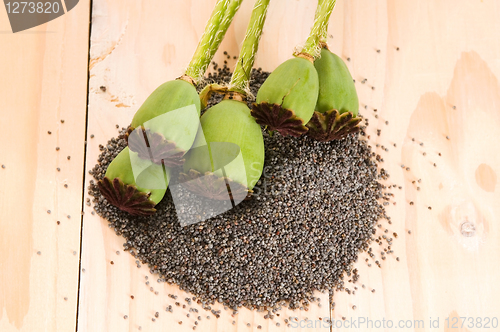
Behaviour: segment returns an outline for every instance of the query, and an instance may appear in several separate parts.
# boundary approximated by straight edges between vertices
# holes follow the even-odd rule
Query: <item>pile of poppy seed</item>
[[[152,273],[158,273],[160,281],[172,283],[196,296],[203,309],[218,301],[237,311],[241,306],[261,310],[277,310],[281,307],[304,308],[317,299],[312,295],[315,290],[331,292],[344,289],[344,275],[358,275],[352,267],[360,252],[367,251],[370,256],[375,257],[369,245],[375,237],[376,227],[382,219],[389,220],[381,203],[389,194],[384,192],[385,186],[378,182],[389,177],[383,169],[378,169],[375,154],[364,138],[364,125],[360,132],[339,140],[326,143],[317,142],[305,136],[298,138],[264,134],[266,158],[264,172],[251,197],[228,211],[205,220],[212,206],[210,201],[205,201],[191,194],[177,183],[174,174],[169,186],[175,189],[175,197],[182,197],[183,206],[175,205],[170,191],[156,207],[156,215],[136,218],[107,203],[92,180],[88,193],[94,197],[95,211],[108,220],[115,232],[126,239],[124,247],[141,262],[148,265]],[[118,137],[110,140],[106,146],[100,146],[102,152],[94,169],[90,172],[96,180],[103,178],[108,165],[126,145],[123,128]],[[205,84],[228,82],[232,73],[224,66],[207,77]],[[255,68],[252,72],[251,90],[254,95],[270,73]],[[209,107],[220,101],[221,97],[216,95],[210,100]],[[384,236],[390,246],[392,240]]]

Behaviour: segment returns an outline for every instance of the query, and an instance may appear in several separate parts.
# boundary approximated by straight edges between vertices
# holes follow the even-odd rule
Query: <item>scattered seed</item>
[[[94,210],[107,219],[116,233],[126,238],[125,249],[139,260],[150,264],[152,272],[157,273],[166,282],[179,284],[182,288],[197,295],[204,307],[209,307],[215,293],[226,307],[235,310],[242,305],[256,310],[260,307],[275,308],[281,306],[281,299],[287,299],[289,308],[309,310],[303,301],[312,302],[312,290],[324,291],[344,285],[341,277],[345,272],[354,273],[350,265],[357,259],[359,252],[367,251],[378,221],[388,216],[378,202],[385,188],[377,181],[388,179],[386,170],[379,170],[376,157],[371,151],[367,141],[359,138],[358,134],[348,136],[344,139],[324,144],[312,140],[307,137],[291,138],[263,133],[266,153],[265,165],[269,170],[255,187],[253,196],[222,215],[181,227],[178,218],[179,209],[175,207],[171,196],[167,195],[156,207],[157,213],[144,222],[108,204],[102,197],[96,183],[92,181],[89,186],[90,195],[94,197]],[[118,137],[110,140],[106,146],[102,146],[97,165],[89,172],[97,180],[102,179],[110,162],[126,145],[124,136],[126,129],[122,129]],[[208,210],[204,201],[186,191],[181,191],[184,201],[197,203],[184,210],[187,217],[193,217]],[[222,68],[215,74],[209,74],[205,82],[227,83],[231,76],[229,69]],[[254,95],[268,74],[254,69],[250,89]],[[329,244],[338,238],[336,234],[346,234],[334,252]],[[214,271],[209,278],[199,278],[200,267]],[[308,173],[297,174],[286,169],[287,165],[292,169],[306,169]],[[339,216],[334,220],[324,222],[327,215]],[[261,254],[261,247],[274,254],[267,256]],[[305,278],[297,282],[292,279],[295,274]],[[220,96],[215,96],[208,104],[213,106]],[[343,186],[331,186],[330,183],[341,182]],[[238,295],[245,290],[245,301]],[[350,207],[349,213],[345,214],[345,205]],[[221,312],[212,311],[218,319]],[[283,257],[291,258],[285,265]],[[359,136],[367,135],[362,128]],[[284,288],[275,288],[282,282]],[[321,183],[325,178],[329,179],[328,183]],[[362,215],[363,223],[358,223]]]

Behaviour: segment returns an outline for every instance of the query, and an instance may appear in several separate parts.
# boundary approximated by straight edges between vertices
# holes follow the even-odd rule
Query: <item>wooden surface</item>
[[[90,1],[82,0],[77,7],[63,16],[46,24],[20,33],[12,34],[4,8],[0,8],[0,42],[1,48],[0,75],[1,79],[0,98],[1,125],[0,138],[0,164],[5,165],[0,172],[0,331],[75,331],[78,297],[81,215],[86,123],[86,105],[89,17]]]
[[[88,37],[89,1],[81,1],[71,13],[23,34],[0,33],[2,51],[0,100],[3,129],[0,138],[0,183],[0,331],[139,331],[192,331],[193,318],[186,319],[187,310],[175,307],[173,315],[164,311],[166,306],[175,302],[165,294],[178,294],[181,304],[187,295],[175,287],[157,283],[145,265],[137,269],[134,257],[122,251],[123,238],[116,236],[103,219],[91,214],[92,208],[84,205],[83,229],[80,235],[83,182],[86,187],[101,144],[117,134],[116,125],[125,126],[151,91],[164,81],[177,77],[188,63],[213,6],[214,0],[170,1],[95,0],[92,9],[92,31]],[[345,283],[356,294],[336,293],[334,310],[328,311],[328,295],[322,295],[323,307],[314,306],[307,312],[281,312],[282,317],[297,316],[305,332],[329,328],[307,328],[307,321],[331,316],[336,324],[365,317],[375,321],[410,322],[422,320],[423,328],[387,329],[406,331],[480,331],[477,327],[454,329],[445,325],[446,317],[500,317],[500,271],[496,263],[500,247],[498,175],[500,171],[500,83],[500,4],[495,0],[416,1],[400,0],[339,0],[330,22],[330,48],[346,61],[355,79],[363,115],[370,120],[369,140],[384,159],[383,166],[391,175],[385,184],[403,187],[391,189],[396,196],[387,209],[393,223],[382,222],[383,228],[398,234],[388,259],[381,261],[381,269],[361,255],[357,264],[361,277],[356,284]],[[314,13],[315,1],[272,1],[256,65],[270,71],[289,57],[294,47],[305,41]],[[224,309],[219,320],[200,309],[200,331],[261,331],[288,330],[281,319],[264,320],[262,314],[243,309],[234,319]],[[253,3],[246,0],[220,49],[236,56]],[[347,328],[345,324],[334,331],[381,331],[385,328]],[[4,12],[0,9],[2,31],[9,30]],[[439,327],[431,329],[429,321],[439,318]],[[88,124],[84,123],[88,96]],[[376,143],[388,148],[388,153],[376,147]],[[90,37],[90,63],[86,61]],[[85,132],[88,141],[84,163]],[[224,61],[220,51],[215,61]],[[82,248],[80,274],[79,267],[80,244]],[[87,63],[91,74],[87,83]]]

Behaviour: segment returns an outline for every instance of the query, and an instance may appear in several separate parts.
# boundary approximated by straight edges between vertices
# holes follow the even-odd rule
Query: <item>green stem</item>
[[[243,0],[218,0],[204,31],[196,50],[188,67],[185,72],[185,75],[190,76],[194,80],[197,85],[202,79],[206,70],[224,37],[226,32],[232,21]]]
[[[324,38],[325,39],[327,35],[328,23],[330,16],[335,6],[336,0],[319,0],[315,16],[315,20],[309,36],[301,52],[311,55],[315,59],[319,56],[320,52],[320,46],[321,42],[325,42]]]
[[[238,60],[229,85],[229,91],[234,91],[246,95],[251,72],[255,59],[266,16],[268,7],[270,0],[257,0],[254,6],[240,53]]]

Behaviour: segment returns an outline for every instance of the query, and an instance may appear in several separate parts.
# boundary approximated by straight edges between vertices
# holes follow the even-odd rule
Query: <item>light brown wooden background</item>
[[[0,331],[138,331],[191,331],[193,318],[186,319],[187,309],[174,308],[174,314],[166,313],[164,307],[175,302],[165,294],[176,293],[182,301],[186,295],[175,287],[157,283],[146,267],[136,268],[134,258],[121,250],[123,241],[85,203],[90,168],[95,164],[99,146],[118,133],[115,125],[126,126],[141,103],[156,86],[181,74],[196,46],[215,1],[97,0],[81,0],[75,9],[57,20],[24,32],[11,34],[5,11],[0,8],[0,110],[1,114],[0,147],[0,181]],[[325,316],[333,319],[365,317],[375,320],[423,320],[424,328],[392,329],[404,331],[478,331],[482,329],[445,327],[446,317],[500,317],[500,295],[498,259],[500,247],[498,175],[500,171],[500,42],[500,3],[495,0],[349,0],[339,0],[330,22],[331,49],[345,59],[355,78],[363,115],[370,119],[370,142],[385,160],[382,165],[391,175],[386,184],[397,184],[394,201],[387,208],[393,222],[389,229],[399,235],[393,247],[394,256],[382,262],[382,268],[368,267],[362,254],[357,265],[361,275],[355,294],[335,293],[335,310],[329,311],[326,294],[321,295],[323,307],[314,306],[307,312],[284,312],[274,322],[263,319],[262,314],[244,310],[234,318],[224,311],[220,319],[207,320],[203,311],[198,331],[256,331],[259,324],[266,330],[287,330],[281,318],[291,316],[312,320]],[[291,55],[293,48],[305,40],[314,14],[315,0],[272,0],[256,65],[270,71]],[[215,59],[223,62],[222,50],[237,55],[253,2],[246,0]],[[331,329],[341,331],[379,331],[385,328]],[[476,227],[473,237],[464,232],[463,222]],[[439,328],[430,329],[429,319],[439,319]],[[303,328],[298,331],[330,330],[326,328]],[[155,323],[151,320],[157,310],[161,314]],[[386,146],[390,152],[375,147],[376,143]],[[144,285],[148,275],[151,285]]]

